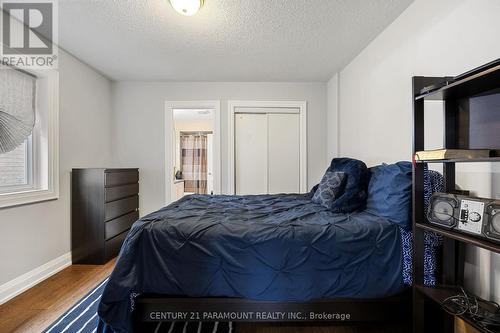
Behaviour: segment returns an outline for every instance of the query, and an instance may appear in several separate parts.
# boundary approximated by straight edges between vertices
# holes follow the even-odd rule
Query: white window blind
[[[33,129],[35,122],[36,92],[36,77],[28,73],[0,64],[0,154],[6,153],[13,150],[26,141]]]
[[[33,157],[32,153],[31,136],[35,124],[36,92],[36,77],[28,73],[4,65],[0,65],[0,193],[21,191],[31,189],[33,182]]]

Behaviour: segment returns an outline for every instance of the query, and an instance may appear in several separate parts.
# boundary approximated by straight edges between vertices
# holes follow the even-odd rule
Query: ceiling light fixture
[[[175,10],[179,13],[186,16],[190,16],[194,15],[200,10],[204,3],[204,0],[170,0],[170,3]]]

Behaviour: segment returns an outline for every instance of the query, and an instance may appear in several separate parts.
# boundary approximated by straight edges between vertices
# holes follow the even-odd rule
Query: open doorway
[[[171,138],[167,144],[171,151],[170,158],[166,172],[167,186],[167,193],[170,192],[170,198],[167,198],[167,203],[175,201],[188,194],[220,194],[220,183],[219,169],[220,151],[218,129],[218,103],[180,102],[167,104],[167,111],[170,116],[170,125],[167,123],[167,138]]]
[[[174,141],[175,158],[174,171],[174,186],[176,189],[176,200],[185,195],[192,194],[213,194],[213,123],[212,119],[214,110],[208,109],[173,109],[174,133]]]

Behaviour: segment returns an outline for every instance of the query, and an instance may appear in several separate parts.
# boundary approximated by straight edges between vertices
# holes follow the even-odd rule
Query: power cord
[[[495,330],[490,332],[500,332],[500,305],[493,301],[488,301],[476,296],[469,294],[460,286],[461,294],[456,295],[446,298],[441,304],[444,310],[449,314],[458,316],[462,315],[466,315],[477,324],[485,328],[490,327]]]

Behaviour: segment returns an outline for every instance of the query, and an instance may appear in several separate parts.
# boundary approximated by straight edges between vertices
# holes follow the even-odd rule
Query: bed
[[[377,298],[395,295],[404,289],[402,274],[403,256],[400,231],[396,225],[370,213],[336,214],[310,200],[311,194],[286,194],[254,196],[216,196],[194,195],[188,196],[136,222],[126,240],[101,302],[100,315],[107,323],[119,328],[129,320],[131,294],[144,294],[183,295],[193,297],[230,297],[274,301],[307,301],[315,299],[347,297],[352,298]]]
[[[131,331],[133,320],[162,320],[161,316],[154,319],[151,314],[191,310],[195,313],[234,311],[273,311],[287,310],[291,313],[326,312],[338,314],[349,311],[352,320],[375,320],[390,316],[394,319],[410,310],[410,303],[400,303],[407,298],[407,285],[411,283],[411,256],[410,231],[365,209],[349,213],[336,213],[312,201],[312,192],[307,194],[295,194],[231,196],[190,195],[140,219],[132,226],[99,304],[100,324],[119,332]],[[317,320],[304,316],[290,320]],[[194,317],[185,320],[215,319]],[[282,322],[284,318],[266,318]],[[242,318],[224,318],[228,320],[237,320]]]

